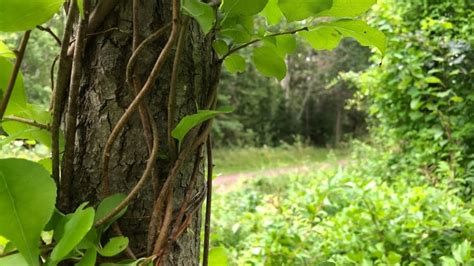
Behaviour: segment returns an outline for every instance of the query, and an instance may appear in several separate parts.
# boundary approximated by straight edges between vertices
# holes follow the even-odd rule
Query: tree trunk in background
[[[84,73],[81,81],[80,104],[76,142],[75,170],[72,178],[71,197],[72,207],[77,207],[81,202],[88,201],[95,207],[101,198],[101,190],[100,165],[103,149],[111,130],[132,100],[131,88],[125,83],[125,69],[131,53],[132,35],[132,1],[121,1],[108,16],[98,32],[115,27],[120,29],[93,37],[88,42],[84,64]],[[196,23],[189,23],[184,49],[178,73],[177,108],[177,116],[181,117],[196,112],[196,105],[202,106],[203,95],[206,95],[215,71],[212,67],[212,54],[210,38],[205,38]],[[111,193],[128,193],[142,175],[148,156],[148,150],[144,139],[142,126],[137,111],[115,143],[110,160],[110,173]],[[145,99],[149,104],[160,131],[160,149],[157,164],[159,187],[163,184],[171,163],[167,160],[168,148],[166,143],[167,103],[170,76],[174,54],[174,49],[166,63],[150,95]],[[146,234],[155,197],[150,180],[147,186],[130,205],[127,212],[119,221],[123,234],[130,238],[131,248],[137,254],[144,254],[146,247]],[[200,217],[195,217],[188,230],[171,249],[167,265],[197,265],[199,256]],[[156,1],[142,1],[140,8],[140,35],[143,40],[156,30],[171,21],[171,1],[160,0]],[[168,33],[151,45],[141,54],[137,67],[143,84],[167,38]],[[179,175],[174,190],[175,209],[183,196],[192,167],[194,156],[190,156]],[[203,185],[202,169],[200,170],[199,187]]]

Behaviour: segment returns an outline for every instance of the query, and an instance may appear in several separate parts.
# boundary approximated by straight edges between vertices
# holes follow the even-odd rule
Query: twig
[[[232,54],[252,44],[259,42],[263,40],[263,38],[259,38],[261,39],[255,39],[250,41],[246,43],[229,50],[220,60],[221,61],[222,61],[227,57]],[[277,36],[284,35],[294,34],[301,31],[307,31],[309,30],[308,27],[305,27],[294,30],[270,34],[264,37],[273,37]]]
[[[172,161],[176,158],[177,154],[176,144],[171,134],[171,133],[174,128],[174,122],[176,114],[176,104],[177,82],[178,70],[179,66],[185,38],[185,34],[187,29],[188,18],[186,17],[180,27],[180,31],[177,43],[176,51],[174,59],[171,77],[170,84],[170,89],[167,108],[168,112],[168,126],[167,131],[169,150],[169,155]]]
[[[113,210],[95,223],[95,227],[102,225],[108,221],[116,215],[127,206],[140,191],[146,183],[147,179],[151,174],[153,168],[158,154],[159,146],[158,131],[156,123],[152,123],[153,141],[153,148],[147,163],[145,170],[137,184],[135,186],[126,197],[126,198],[119,203]],[[150,117],[151,122],[152,117]]]
[[[31,31],[26,31],[23,36],[22,40],[20,44],[18,52],[16,56],[16,59],[14,67],[10,77],[8,85],[3,95],[3,99],[0,104],[0,120],[2,119],[6,110],[12,93],[15,85],[18,74],[20,70],[21,65],[25,52],[26,48],[30,35]]]
[[[87,32],[90,0],[83,0],[84,8],[84,18],[80,20],[80,23],[78,28],[77,37],[71,73],[71,80],[69,92],[68,106],[65,129],[65,141],[64,164],[63,171],[61,176],[60,193],[60,199],[59,201],[64,211],[69,207],[69,201],[70,183],[73,172],[74,153],[76,132],[77,114],[79,90],[82,72],[82,64],[85,46],[85,36]]]
[[[51,30],[52,29],[48,27],[44,27],[40,25],[39,25],[37,26],[36,27],[36,28],[42,31],[49,33],[55,40],[60,47],[61,45],[61,41],[57,35]]]
[[[57,185],[59,186],[59,170],[60,158],[59,135],[62,113],[62,103],[66,89],[70,76],[71,67],[72,63],[67,54],[74,21],[77,11],[77,5],[70,3],[68,14],[66,21],[59,58],[57,79],[54,88],[52,101],[53,107],[53,116],[51,128],[52,136],[51,153],[52,151],[52,175]]]
[[[162,67],[166,60],[177,38],[178,33],[176,29],[178,21],[178,16],[173,15],[173,23],[171,35],[168,40],[158,58],[145,84],[142,89],[137,95],[123,115],[121,117],[113,129],[105,145],[102,160],[102,173],[103,195],[109,195],[109,182],[108,169],[111,149],[118,136],[145,96],[153,89],[156,78],[157,79]],[[178,14],[180,8],[172,8],[177,10],[172,12]],[[178,6],[177,0],[174,0],[174,5]]]
[[[213,166],[212,147],[212,143],[211,136],[209,136],[206,143],[207,157],[207,191],[206,204],[205,219],[204,238],[203,261],[203,266],[207,266],[208,264],[209,251],[210,241],[210,233],[211,213],[212,191],[212,186],[213,170],[214,164]]]
[[[44,124],[38,122],[33,120],[15,116],[9,115],[11,116],[5,116],[3,119],[3,121],[11,121],[18,122],[32,126],[36,127],[37,128],[45,130],[50,131],[51,129],[50,125]]]

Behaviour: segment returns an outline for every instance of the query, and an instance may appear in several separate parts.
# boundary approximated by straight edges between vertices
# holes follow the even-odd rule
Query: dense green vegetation
[[[386,170],[386,160],[390,155],[377,148],[355,143],[354,155],[348,168],[324,170],[313,168],[313,173],[302,175],[285,175],[269,178],[262,177],[248,182],[241,189],[218,195],[215,201],[212,241],[214,245],[226,247],[232,265],[436,265],[443,263],[443,265],[471,265],[474,261],[470,254],[472,249],[474,222],[471,203],[467,202],[456,196],[456,192],[442,187],[433,187],[430,183],[411,184],[405,181],[407,176],[414,177],[412,172],[405,172],[393,176],[394,182],[386,182],[383,177]]]

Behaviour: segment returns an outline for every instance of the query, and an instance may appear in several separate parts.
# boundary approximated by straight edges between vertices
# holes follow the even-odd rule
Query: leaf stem
[[[50,125],[46,124],[43,124],[33,120],[15,116],[11,115],[12,116],[5,116],[3,119],[3,121],[12,121],[21,123],[36,127],[37,128],[45,130],[50,131],[51,129]]]
[[[253,44],[261,41],[266,37],[273,37],[277,36],[294,34],[301,31],[308,31],[308,26],[307,28],[306,26],[301,28],[293,30],[282,32],[270,34],[261,38],[252,40],[248,42],[236,47],[229,50],[219,61],[222,61],[230,55],[240,50]]]

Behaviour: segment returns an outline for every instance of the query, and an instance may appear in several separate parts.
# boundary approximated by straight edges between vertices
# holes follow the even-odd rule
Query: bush
[[[436,187],[422,181],[424,177],[415,172],[411,173],[418,182],[404,182],[408,171],[400,171],[401,175],[392,176],[391,183],[382,177],[370,174],[371,169],[378,173],[387,160],[389,152],[383,153],[376,149],[357,144],[357,150],[364,151],[366,158],[354,160],[352,166],[336,171],[320,172],[315,169],[315,173],[305,176],[287,175],[272,179],[262,178],[249,182],[244,189],[216,196],[213,210],[213,246],[226,246],[232,263],[239,265],[316,265],[326,263],[341,265],[353,264],[360,265],[432,265],[437,264],[456,265],[455,261],[466,263],[474,263],[469,254],[474,236],[474,218],[471,205],[458,198],[454,191],[441,184]]]

